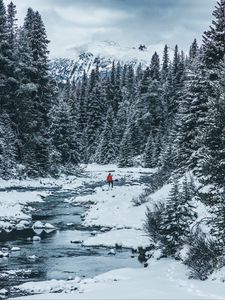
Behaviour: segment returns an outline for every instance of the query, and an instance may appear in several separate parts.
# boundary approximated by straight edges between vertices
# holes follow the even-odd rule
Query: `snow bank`
[[[23,290],[31,291],[33,290],[41,292],[48,291],[54,287],[63,289],[68,293],[52,294],[47,294],[24,297],[20,299],[58,299],[62,300],[77,299],[224,299],[225,289],[224,283],[215,281],[205,281],[189,280],[187,276],[187,270],[184,265],[174,260],[165,259],[163,260],[150,262],[150,267],[143,269],[132,269],[128,268],[111,271],[91,279],[87,279],[71,281],[63,281],[39,283],[28,283],[19,287]],[[74,285],[77,291],[70,291],[70,285]]]
[[[32,294],[57,293],[58,291],[58,293],[64,291],[64,293],[73,291],[74,290],[78,287],[77,283],[79,283],[81,279],[78,277],[73,280],[68,281],[60,280],[54,280],[39,282],[29,282],[13,288],[13,291],[24,292]],[[25,298],[27,297],[22,297]]]
[[[70,200],[73,203],[85,203],[90,201],[96,203],[90,207],[85,217],[84,225],[89,226],[94,226],[113,227],[122,228],[126,227],[130,228],[141,229],[143,228],[143,222],[145,218],[145,213],[146,209],[145,205],[134,207],[132,201],[133,197],[137,196],[144,192],[145,188],[145,185],[136,186],[128,186],[124,185],[119,187],[115,186],[113,190],[108,190],[107,185],[102,188],[96,188],[94,194],[82,197],[78,197]]]
[[[147,185],[139,184],[140,176],[151,176],[157,169],[145,169],[140,167],[128,168],[119,168],[115,165],[103,165],[91,164],[86,167],[85,171],[88,172],[89,176],[91,182],[102,182],[102,187],[95,188],[91,194],[84,196],[79,196],[66,201],[73,204],[80,204],[84,205],[88,203],[91,205],[83,217],[83,225],[88,226],[97,226],[104,227],[113,229],[107,232],[98,234],[98,233],[94,236],[84,239],[83,245],[88,246],[102,246],[113,247],[117,244],[127,248],[137,248],[139,245],[144,247],[149,245],[149,240],[143,230],[143,224],[145,220],[146,204],[138,206],[133,206],[133,198],[136,198],[145,191]],[[113,189],[109,189],[105,182],[108,171],[113,174],[114,180],[117,179]],[[161,194],[165,193],[163,190]]]
[[[25,226],[31,219],[30,215],[32,210],[28,205],[30,203],[43,201],[42,198],[50,194],[48,192],[28,191],[23,192],[15,191],[8,192],[0,192],[0,228],[16,227],[16,223],[22,225],[16,229],[23,229]],[[24,221],[20,224],[21,219]]]
[[[116,244],[125,248],[132,248],[136,249],[140,246],[145,247],[149,246],[149,238],[144,234],[142,230],[128,229],[123,229],[117,230],[115,229],[108,232],[102,233],[97,235],[93,237],[90,237],[83,242],[84,247],[85,246],[100,246],[115,247]]]
[[[52,189],[57,188],[70,189],[82,186],[84,181],[88,179],[85,176],[85,178],[74,176],[69,176],[63,175],[58,178],[46,177],[48,178],[28,179],[16,179],[6,180],[0,179],[0,186],[2,190],[5,189],[15,189],[20,188],[33,189],[37,188],[38,189]]]

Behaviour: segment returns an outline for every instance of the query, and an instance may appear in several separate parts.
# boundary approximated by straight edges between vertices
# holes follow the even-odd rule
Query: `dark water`
[[[10,291],[11,287],[29,281],[40,281],[54,279],[68,279],[75,276],[84,277],[92,277],[99,274],[113,269],[127,267],[142,267],[137,259],[133,257],[130,250],[122,249],[116,251],[116,255],[109,255],[109,249],[100,247],[82,247],[82,240],[90,236],[93,232],[101,228],[83,228],[81,216],[85,211],[85,207],[69,205],[65,200],[75,195],[91,194],[97,185],[93,186],[88,186],[76,191],[67,191],[69,192],[56,191],[43,202],[32,204],[35,210],[32,217],[34,222],[39,220],[45,223],[50,223],[58,229],[52,232],[38,231],[34,232],[32,228],[21,231],[14,231],[0,235],[0,248],[5,247],[12,248],[13,246],[22,248],[17,252],[11,252],[9,258],[0,258],[0,289],[5,288]],[[39,235],[42,240],[37,242],[32,240],[33,235]],[[30,257],[36,255],[36,260]],[[8,295],[15,296],[13,294]]]

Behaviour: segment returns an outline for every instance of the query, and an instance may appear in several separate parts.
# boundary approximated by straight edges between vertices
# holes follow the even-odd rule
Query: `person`
[[[109,188],[111,184],[112,188],[113,188],[113,177],[111,173],[109,173],[107,177],[107,181],[109,185]]]

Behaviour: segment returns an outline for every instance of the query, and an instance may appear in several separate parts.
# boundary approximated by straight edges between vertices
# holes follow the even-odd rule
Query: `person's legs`
[[[113,189],[113,180],[111,183]]]

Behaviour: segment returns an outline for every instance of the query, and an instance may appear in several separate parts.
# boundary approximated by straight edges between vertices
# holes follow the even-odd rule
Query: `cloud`
[[[217,0],[210,0],[22,0],[14,0],[17,7],[20,20],[24,17],[26,9],[30,6],[35,10],[39,10],[43,17],[49,37],[51,41],[50,49],[53,56],[59,56],[66,55],[66,49],[93,41],[108,40],[114,40],[124,45],[136,46],[141,43],[152,44],[157,44],[168,43],[172,48],[175,44],[179,44],[182,49],[187,50],[195,37],[201,40],[202,32],[207,29],[211,21],[211,14]]]

